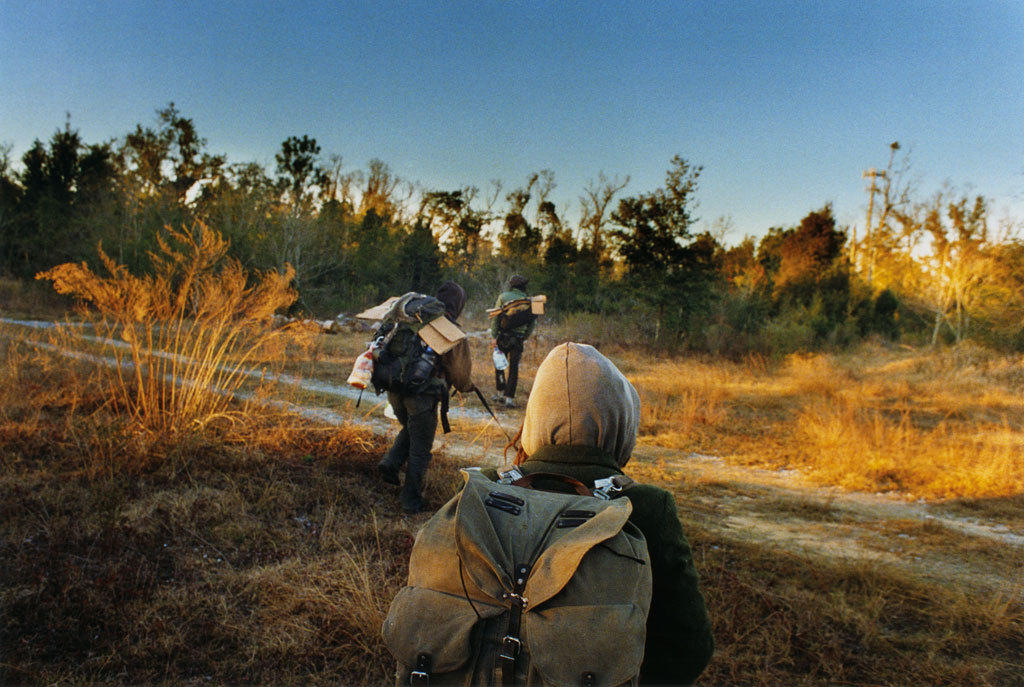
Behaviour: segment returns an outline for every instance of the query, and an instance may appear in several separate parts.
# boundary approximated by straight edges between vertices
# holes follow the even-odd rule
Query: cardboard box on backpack
[[[531,312],[536,315],[544,314],[544,308],[546,301],[546,295],[537,295],[530,298],[531,304]]]
[[[518,299],[515,301],[511,301],[504,306],[496,308],[491,308],[486,310],[489,317],[495,317],[500,313],[512,305],[521,303],[524,299],[530,301],[530,309],[532,314],[537,315],[544,314],[544,309],[547,298],[546,295],[537,295],[523,299]]]
[[[460,340],[465,338],[465,334],[454,324],[443,315],[421,327],[418,332],[421,339],[435,351],[440,354],[444,354],[449,350]],[[383,318],[399,298],[398,296],[392,296],[382,303],[357,314],[356,317],[362,319],[379,320]]]
[[[424,325],[418,332],[420,338],[435,351],[440,354],[444,354],[449,350],[460,340],[465,338],[465,334],[446,317],[442,316]]]
[[[360,319],[377,320],[381,320],[387,314],[394,302],[398,300],[399,296],[392,296],[382,303],[357,314],[355,317]]]

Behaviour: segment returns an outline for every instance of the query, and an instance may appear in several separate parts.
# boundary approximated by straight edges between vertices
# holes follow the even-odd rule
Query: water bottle
[[[492,354],[492,360],[496,370],[501,371],[507,369],[509,364],[506,356],[499,348],[494,348]]]
[[[408,382],[408,386],[414,388],[419,387],[426,383],[431,376],[439,359],[439,355],[428,346],[426,346],[420,356],[413,361],[410,367]]]

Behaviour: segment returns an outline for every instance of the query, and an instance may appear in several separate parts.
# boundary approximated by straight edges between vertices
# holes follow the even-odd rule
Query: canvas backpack
[[[532,305],[529,298],[521,298],[510,301],[502,306],[500,312],[496,315],[499,332],[511,332],[517,329],[533,322],[537,317],[532,311]]]
[[[399,298],[385,315],[375,333],[371,349],[374,362],[371,381],[376,392],[389,391],[404,393],[420,393],[428,391],[439,356],[428,347],[418,335],[420,327],[445,314],[445,305],[439,300],[431,296],[410,292]]]
[[[632,508],[628,498],[607,499],[617,477],[595,493],[578,483],[579,493],[559,493],[529,488],[528,481],[537,473],[515,481],[516,472],[503,474],[497,483],[473,467],[462,471],[466,482],[463,490],[428,520],[418,534],[411,553],[408,583],[394,598],[382,629],[386,644],[397,661],[396,685],[418,684],[501,685],[583,685],[594,687],[636,684],[643,656],[652,585],[649,554],[642,533],[628,521]]]

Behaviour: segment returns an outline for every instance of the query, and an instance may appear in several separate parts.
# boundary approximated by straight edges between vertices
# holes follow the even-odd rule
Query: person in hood
[[[590,345],[566,342],[554,348],[538,368],[526,406],[516,463],[523,474],[538,472],[564,474],[592,487],[594,481],[623,473],[635,447],[640,420],[640,400],[637,391],[612,362]],[[630,519],[645,535],[652,564],[653,592],[647,626],[645,653],[640,675],[640,684],[676,685],[693,683],[708,664],[714,649],[711,627],[689,544],[683,532],[672,493],[653,485],[635,484],[618,497],[628,497],[633,507]]]
[[[401,426],[393,444],[378,465],[380,476],[387,483],[402,486],[399,498],[403,511],[410,514],[424,510],[426,505],[422,493],[424,478],[431,459],[431,450],[438,423],[438,405],[449,398],[451,387],[463,392],[472,390],[470,351],[467,338],[463,338],[441,356],[435,378],[419,393],[388,392],[388,400]],[[439,287],[436,297],[445,305],[446,317],[455,325],[466,301],[466,292],[456,282],[448,281]],[[405,483],[400,480],[400,470],[405,466]]]
[[[497,393],[493,400],[509,408],[516,407],[515,397],[518,383],[518,371],[526,339],[532,334],[535,324],[535,318],[529,311],[528,297],[525,290],[528,281],[526,277],[517,274],[509,278],[505,290],[497,298],[495,308],[504,308],[510,304],[525,302],[526,311],[516,318],[507,318],[500,315],[493,319],[490,330],[493,347],[502,352],[508,363],[507,370],[495,369],[495,377]],[[523,319],[523,323],[517,323],[518,317]]]

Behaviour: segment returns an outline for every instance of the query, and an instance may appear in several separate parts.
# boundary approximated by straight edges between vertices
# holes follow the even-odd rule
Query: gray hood
[[[526,408],[521,440],[524,451],[528,456],[547,445],[595,447],[612,456],[620,468],[627,463],[635,446],[640,418],[640,400],[637,391],[613,363],[591,346],[569,342],[553,348],[538,369]]]

